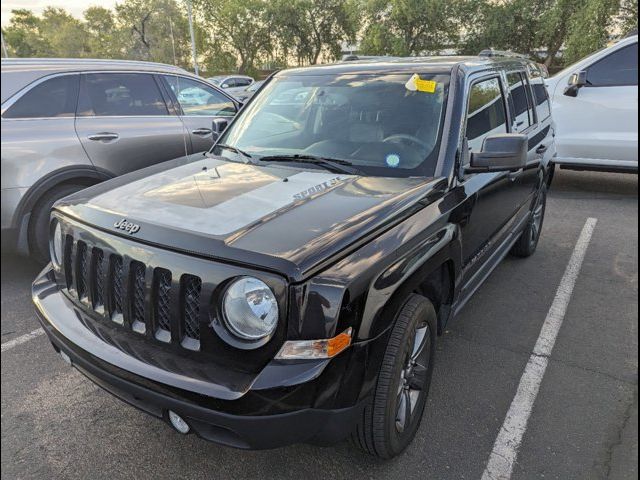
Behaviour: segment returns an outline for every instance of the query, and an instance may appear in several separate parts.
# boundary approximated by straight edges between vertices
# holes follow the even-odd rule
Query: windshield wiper
[[[216,144],[213,148],[219,147],[219,148],[228,150],[241,155],[245,157],[246,158],[251,159],[252,157],[250,154],[236,147],[230,145],[224,144]]]
[[[362,175],[361,171],[354,167],[352,163],[346,160],[322,157],[308,154],[295,154],[291,155],[273,155],[260,157],[259,160],[266,162],[284,162],[305,163],[317,165],[323,167],[328,170],[337,173],[342,173],[356,175]]]

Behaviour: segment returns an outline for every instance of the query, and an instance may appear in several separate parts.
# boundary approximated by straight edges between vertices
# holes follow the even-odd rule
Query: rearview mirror
[[[470,166],[464,169],[466,173],[500,172],[501,171],[515,171],[525,168],[527,161],[528,138],[526,135],[511,133],[505,134],[497,134],[486,137],[483,143],[482,152],[471,152]]]
[[[221,118],[217,118],[212,120],[212,127],[213,137],[216,138],[220,136],[224,131],[227,127],[229,122],[227,119]]]
[[[572,97],[577,97],[579,89],[586,85],[587,85],[587,72],[588,71],[584,70],[577,73],[571,75],[568,81],[568,86],[565,88],[564,95]]]

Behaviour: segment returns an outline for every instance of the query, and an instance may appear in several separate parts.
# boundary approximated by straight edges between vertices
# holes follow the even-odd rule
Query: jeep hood
[[[304,170],[277,165],[260,166],[226,161],[216,157],[204,157],[200,154],[123,176],[88,189],[65,199],[55,206],[59,211],[89,225],[138,241],[225,261],[241,263],[280,272],[292,279],[301,280],[310,269],[328,260],[376,229],[387,225],[399,215],[409,213],[439,182],[429,178],[393,178],[367,177],[339,174],[323,170]],[[122,228],[134,224],[135,228]]]

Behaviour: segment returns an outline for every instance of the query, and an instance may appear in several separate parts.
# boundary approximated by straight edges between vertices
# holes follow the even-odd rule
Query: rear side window
[[[537,113],[539,121],[545,120],[547,118],[551,115],[551,111],[549,98],[547,90],[543,80],[541,78],[538,80],[532,80],[532,88],[533,90]]]
[[[507,74],[510,94],[513,104],[514,110],[513,115],[515,124],[519,130],[523,130],[534,123],[533,111],[530,105],[530,102],[527,83],[524,77],[524,73],[518,72],[512,72]]]
[[[247,86],[251,84],[252,83],[250,79],[244,78],[236,78],[236,86],[240,87],[243,86]]]
[[[78,116],[147,116],[168,115],[168,111],[158,86],[152,75],[135,73],[101,73],[84,75],[84,80],[81,89],[78,110]]]
[[[470,91],[466,130],[466,135],[470,148],[474,151],[480,151],[484,140],[489,134],[503,133],[507,133],[507,126],[505,104],[505,99],[498,78],[493,78],[476,83],[472,86]]]
[[[46,80],[32,88],[21,97],[3,114],[3,118],[41,118],[64,117],[74,117],[78,95],[79,75],[65,75],[59,76]]]
[[[638,44],[635,43],[614,52],[587,68],[587,86],[595,87],[618,86],[638,86]]]

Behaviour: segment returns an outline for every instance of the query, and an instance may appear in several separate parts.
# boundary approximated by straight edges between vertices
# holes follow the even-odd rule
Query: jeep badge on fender
[[[388,59],[363,63],[348,62],[281,71],[273,75],[219,136],[212,149],[121,177],[72,197],[53,207],[49,239],[56,258],[34,283],[32,293],[40,321],[56,350],[101,387],[171,425],[177,431],[238,448],[274,448],[297,442],[334,443],[350,435],[366,452],[389,459],[409,446],[420,424],[434,370],[437,336],[507,253],[526,258],[535,252],[543,225],[549,164],[555,152],[551,117],[534,111],[547,97],[535,97],[545,88],[538,64],[516,56]],[[134,234],[144,225],[153,225],[153,241],[100,228],[105,212],[112,212],[116,228]],[[516,124],[533,119],[532,123],[518,134]]]
[[[140,230],[140,226],[136,224],[129,222],[125,219],[123,218],[114,224],[114,227],[125,231],[129,233],[130,234],[134,234],[136,233]]]

